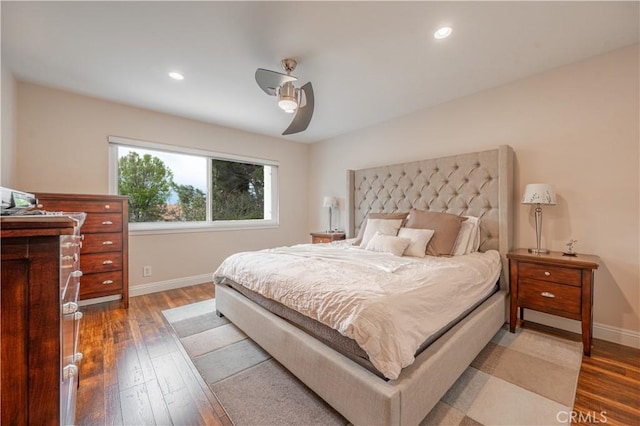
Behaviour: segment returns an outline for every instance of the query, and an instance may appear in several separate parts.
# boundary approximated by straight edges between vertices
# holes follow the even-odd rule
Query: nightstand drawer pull
[[[103,220],[102,225],[113,225],[113,222],[111,221],[104,221]]]
[[[103,286],[104,285],[108,285],[113,284],[114,281],[112,280],[106,280],[102,281]]]
[[[102,245],[113,245],[113,242],[111,241],[104,241],[103,240]]]
[[[549,298],[555,298],[555,295],[553,293],[547,292],[543,292],[540,294],[544,297]]]
[[[113,260],[105,260],[101,263],[104,265],[110,265],[114,263]]]
[[[545,270],[544,275],[548,277],[549,275],[550,277],[551,273],[547,271],[546,272]]]

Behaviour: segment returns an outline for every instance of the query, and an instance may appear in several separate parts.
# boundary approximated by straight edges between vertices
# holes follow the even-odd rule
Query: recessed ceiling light
[[[183,80],[184,78],[185,77],[181,74],[177,72],[170,72],[169,75],[169,77],[175,80]]]
[[[437,39],[443,39],[451,35],[452,31],[452,27],[442,27],[435,31],[434,36]]]

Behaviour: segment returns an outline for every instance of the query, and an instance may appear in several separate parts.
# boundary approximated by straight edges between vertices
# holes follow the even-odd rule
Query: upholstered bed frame
[[[482,217],[480,251],[499,250],[503,260],[503,271],[500,281],[500,290],[483,303],[416,357],[416,361],[402,371],[397,380],[384,380],[279,317],[250,301],[236,291],[224,285],[216,286],[216,308],[315,392],[355,425],[403,425],[418,424],[428,413],[504,323],[507,317],[508,272],[505,255],[511,247],[513,206],[513,151],[508,145],[494,150],[347,172],[348,190],[348,234],[354,237],[369,212],[407,211],[414,208]]]

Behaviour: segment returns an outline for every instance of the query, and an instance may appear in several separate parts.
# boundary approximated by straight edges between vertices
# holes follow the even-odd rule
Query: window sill
[[[198,223],[188,224],[182,223],[178,224],[172,223],[152,224],[154,225],[129,223],[129,235],[133,236],[142,235],[155,235],[170,234],[193,233],[228,231],[240,231],[264,229],[275,229],[279,228],[279,224],[274,221],[265,221],[250,223],[241,223],[233,221],[213,224]]]

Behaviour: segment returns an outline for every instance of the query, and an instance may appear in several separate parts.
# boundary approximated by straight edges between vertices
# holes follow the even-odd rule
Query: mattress
[[[445,258],[426,257],[422,259],[370,252],[353,246],[327,244],[323,245],[303,245],[235,254],[226,259],[214,274],[216,284],[240,284],[242,288],[259,294],[323,325],[356,343],[357,347],[347,350],[353,355],[370,361],[373,366],[387,378],[395,380],[402,368],[411,364],[422,345],[436,336],[493,292],[500,273],[500,257],[495,251]],[[331,337],[320,340],[334,342]]]
[[[216,284],[227,286],[240,293],[245,297],[312,336],[383,379],[387,380],[382,372],[378,371],[369,360],[367,354],[354,340],[342,335],[338,331],[334,330],[279,303],[264,297],[231,280],[221,277]],[[492,292],[435,333],[422,343],[414,355],[416,357],[437,339],[465,317],[477,307],[499,290],[499,284],[496,283]]]

